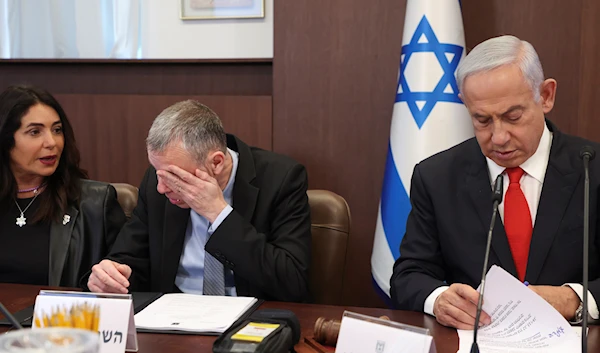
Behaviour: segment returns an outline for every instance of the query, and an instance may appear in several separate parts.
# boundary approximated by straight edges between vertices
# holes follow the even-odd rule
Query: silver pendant
[[[26,225],[26,218],[25,218],[23,213],[21,213],[20,217],[16,218],[16,226],[17,224],[20,228],[21,227],[25,225]]]

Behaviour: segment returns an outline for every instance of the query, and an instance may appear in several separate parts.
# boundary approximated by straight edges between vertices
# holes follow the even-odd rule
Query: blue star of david
[[[437,103],[442,102],[462,103],[458,95],[459,92],[454,74],[458,65],[463,51],[463,47],[457,45],[440,43],[437,38],[430,24],[425,16],[423,16],[413,35],[409,44],[402,46],[402,53],[405,56],[400,65],[400,74],[397,91],[401,85],[402,93],[397,94],[396,98],[396,102],[406,102],[419,128],[420,129]],[[407,83],[405,76],[405,69],[413,53],[417,52],[430,52],[434,53],[443,71],[443,75],[432,92],[423,92],[411,91]],[[417,102],[425,102],[421,109],[418,107]],[[422,36],[426,38],[426,42],[418,43]],[[450,61],[446,56],[446,54],[454,54]],[[446,92],[449,85],[451,89],[450,92]]]

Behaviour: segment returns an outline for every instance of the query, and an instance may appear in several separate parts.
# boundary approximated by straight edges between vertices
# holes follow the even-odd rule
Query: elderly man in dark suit
[[[94,266],[87,284],[91,291],[125,293],[129,290],[142,291],[179,292],[213,295],[241,295],[281,301],[304,301],[308,293],[308,269],[310,261],[310,214],[307,196],[307,175],[304,167],[291,159],[268,151],[250,147],[234,136],[225,134],[220,120],[212,110],[196,101],[184,101],[165,109],[154,121],[147,139],[148,158],[152,166],[148,169],[140,187],[138,204],[131,219],[124,227],[107,259]]]
[[[580,149],[587,144],[598,150],[598,144],[561,133],[544,115],[553,109],[557,83],[552,79],[545,79],[537,53],[530,44],[510,35],[487,40],[474,48],[458,67],[457,78],[463,100],[472,118],[475,137],[419,163],[414,170],[410,192],[412,208],[391,281],[392,298],[400,308],[425,312],[435,316],[441,324],[462,329],[472,329],[479,295],[475,289],[479,284],[485,249],[487,229],[490,223],[492,210],[492,185],[497,176],[503,175],[505,196],[498,212],[502,222],[495,223],[489,266],[499,265],[519,279],[531,283],[530,288],[550,303],[567,319],[573,322],[581,321],[583,289],[579,283],[582,279],[583,172]],[[598,319],[598,308],[595,301],[600,295],[600,267],[597,207],[600,188],[600,163],[597,157],[591,164],[591,196],[589,313],[593,319]],[[488,323],[490,319],[484,312],[481,323]]]

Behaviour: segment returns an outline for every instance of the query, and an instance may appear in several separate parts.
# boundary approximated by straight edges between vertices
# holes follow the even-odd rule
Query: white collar
[[[552,140],[552,135],[545,123],[543,132],[536,152],[528,159],[523,163],[520,166],[526,173],[538,181],[543,184],[546,171],[549,159]],[[503,173],[506,168],[498,165],[494,161],[487,157],[486,158],[487,164],[492,184],[497,177],[497,176]]]

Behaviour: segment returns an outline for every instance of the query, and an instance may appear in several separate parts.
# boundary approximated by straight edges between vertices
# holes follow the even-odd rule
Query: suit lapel
[[[62,275],[65,265],[75,223],[76,223],[79,210],[71,206],[68,209],[66,214],[70,216],[70,221],[63,225],[62,220],[59,222],[52,222],[50,230],[49,268],[49,286],[60,286]]]
[[[576,186],[581,177],[581,173],[569,167],[569,155],[562,152],[561,145],[561,137],[559,132],[554,128],[555,133],[550,155],[549,162],[544,180],[531,241],[526,274],[526,279],[530,282],[535,283],[538,279],[547,256],[567,208]]]
[[[246,221],[251,222],[254,212],[259,192],[259,189],[250,183],[255,179],[256,171],[254,161],[250,148],[243,142],[232,135],[227,135],[227,141],[228,147],[239,153],[239,161],[238,168],[233,190],[233,207]]]
[[[187,225],[189,220],[190,210],[180,208],[172,204],[167,200],[165,200],[164,226],[163,231],[162,273],[161,278],[163,282],[161,286],[161,291],[171,292],[173,289],[183,247]]]
[[[246,221],[251,222],[253,216],[259,189],[251,185],[245,181],[236,181],[233,194],[234,194],[233,200],[234,206],[237,212],[241,214]]]
[[[479,151],[478,161],[471,164],[470,169],[465,180],[465,188],[472,202],[482,226],[481,236],[486,240],[491,220],[492,210],[492,190],[488,171],[485,159]],[[516,269],[505,232],[504,227],[499,214],[498,213],[493,231],[492,240],[492,250],[499,260],[501,267],[516,277]]]

